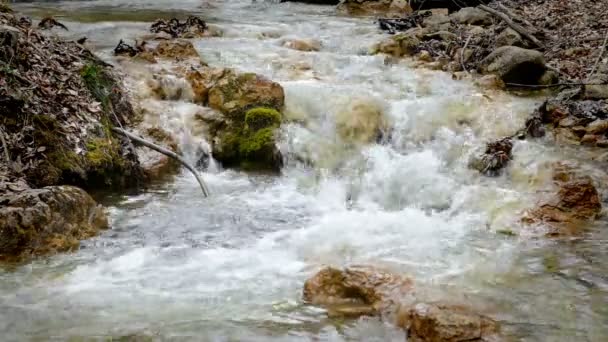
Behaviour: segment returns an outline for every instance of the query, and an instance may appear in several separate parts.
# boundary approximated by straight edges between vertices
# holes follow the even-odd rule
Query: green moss
[[[86,158],[90,167],[94,168],[98,168],[113,165],[118,159],[117,149],[116,149],[115,145],[111,139],[103,138],[94,138],[89,140],[86,145],[87,149]]]
[[[111,103],[109,95],[112,87],[112,81],[105,73],[104,69],[99,64],[86,64],[81,71],[81,75],[87,88],[90,90],[95,99],[101,103],[104,110],[109,111]]]
[[[245,117],[245,129],[253,131],[269,127],[275,127],[279,125],[281,121],[281,114],[276,110],[271,108],[263,107],[259,107],[257,108],[253,108],[246,112]]]
[[[269,147],[271,149],[274,145],[274,128],[264,128],[245,138],[241,140],[239,147],[239,152],[246,158],[253,157],[257,155],[261,152],[268,151]]]

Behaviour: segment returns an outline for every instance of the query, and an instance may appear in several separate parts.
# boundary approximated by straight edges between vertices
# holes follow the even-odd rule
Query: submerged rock
[[[0,196],[0,261],[16,261],[32,256],[49,254],[54,252],[67,251],[77,248],[80,240],[96,235],[99,230],[108,228],[108,222],[105,212],[84,190],[71,186],[52,186],[39,189],[31,189],[21,186],[18,191],[10,191],[12,184],[8,184]]]
[[[548,226],[549,230],[547,235],[554,236],[572,235],[584,228],[585,224],[597,217],[601,211],[602,207],[599,194],[591,178],[587,176],[581,175],[570,166],[563,164],[557,164],[554,171],[553,179],[559,190],[555,196],[549,201],[525,213],[522,222],[529,224],[535,224],[542,223]]]
[[[398,325],[407,331],[408,341],[429,342],[495,341],[499,330],[497,323],[488,317],[479,314],[464,306],[438,304],[434,303],[418,303],[410,307],[401,307],[397,317]]]
[[[308,52],[313,51],[319,51],[321,48],[321,44],[318,40],[310,39],[291,39],[284,41],[282,45],[285,47],[296,50]]]
[[[396,300],[411,293],[413,289],[413,282],[408,278],[393,274],[387,271],[368,266],[354,266],[343,269],[339,269],[331,267],[325,267],[304,283],[303,298],[306,302],[316,305],[322,306],[328,310],[329,314],[355,317],[363,315],[379,315],[397,304]]]
[[[374,142],[380,139],[386,129],[387,123],[382,106],[377,100],[361,98],[352,101],[342,110],[337,113],[336,118],[336,131],[343,141],[350,143],[357,143],[364,144]]]

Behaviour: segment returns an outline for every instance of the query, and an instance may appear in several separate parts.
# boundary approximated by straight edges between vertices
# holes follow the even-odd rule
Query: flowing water
[[[608,341],[608,237],[603,220],[574,240],[548,240],[518,224],[522,210],[542,200],[551,191],[549,163],[562,160],[577,162],[597,180],[604,176],[587,154],[542,140],[516,142],[513,161],[501,177],[489,178],[467,168],[467,162],[486,142],[515,132],[538,101],[497,93],[484,93],[467,81],[454,81],[447,73],[411,68],[406,61],[396,62],[368,54],[369,48],[383,36],[370,19],[337,16],[331,7],[233,0],[229,1],[99,0],[83,1],[20,3],[15,8],[35,16],[54,14],[70,28],[67,38],[85,37],[99,56],[115,63],[110,51],[120,38],[133,39],[143,35],[153,18],[198,14],[225,33],[220,37],[194,40],[195,46],[206,63],[260,73],[282,84],[286,93],[285,115],[293,121],[282,128],[280,147],[287,161],[280,175],[254,174],[222,169],[213,163],[203,174],[213,195],[204,199],[192,175],[185,172],[138,195],[115,196],[107,200],[113,229],[83,243],[80,251],[38,260],[14,269],[0,270],[0,341],[99,340],[110,338],[192,341],[404,341],[404,333],[379,320],[368,318],[351,321],[328,319],[322,310],[301,303],[302,282],[324,265],[373,264],[412,276],[428,298],[455,300],[475,305],[499,321],[514,340],[537,341]],[[336,134],[336,122],[354,101],[383,109],[392,130],[387,142],[347,147]],[[160,101],[141,97],[141,104],[153,121],[176,134],[190,159],[207,144],[193,129],[193,114],[202,109],[187,101]],[[319,52],[302,52],[281,47],[288,38],[317,38],[323,45]],[[133,92],[143,93],[140,82],[132,80]]]

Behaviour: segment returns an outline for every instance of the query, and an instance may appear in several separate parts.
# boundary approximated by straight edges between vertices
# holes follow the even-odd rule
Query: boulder
[[[375,47],[374,52],[386,53],[395,57],[412,56],[417,53],[421,42],[416,36],[416,31],[409,31],[399,34],[395,35],[386,39],[381,42]]]
[[[181,165],[179,162],[174,159],[145,147],[137,147],[136,152],[145,176],[148,182],[162,179],[164,176],[172,174],[178,171]],[[176,153],[179,152],[177,141],[166,131],[159,127],[149,127],[142,131],[142,138],[164,147]]]
[[[380,139],[387,126],[386,120],[382,106],[377,100],[370,98],[358,98],[347,104],[342,110],[337,113],[335,118],[336,122],[336,131],[343,141],[350,143],[363,144],[374,142]]]
[[[555,167],[553,177],[554,183],[559,189],[556,195],[549,201],[535,208],[524,213],[523,222],[527,224],[537,224],[541,223],[545,225],[549,228],[547,235],[552,236],[556,236],[571,235],[577,233],[588,222],[596,218],[601,211],[602,207],[599,194],[591,178],[580,174],[569,165],[558,163]]]
[[[440,304],[436,303],[418,303],[410,307],[408,306],[401,307],[397,315],[397,321],[398,325],[407,331],[407,340],[415,342],[440,342],[483,341],[495,341],[498,335],[499,329],[497,322],[488,317],[479,314],[464,306]]]
[[[0,195],[0,261],[17,261],[28,257],[72,250],[78,247],[80,240],[96,235],[100,230],[108,228],[108,222],[104,209],[100,206],[82,189],[71,186],[51,186],[38,189],[30,189],[24,184],[6,184],[0,184],[2,193]]]
[[[189,68],[186,72],[185,78],[190,84],[194,98],[194,102],[205,105],[208,103],[209,91],[221,78],[233,72],[228,69],[222,68],[212,68],[203,66],[198,68]]]
[[[191,41],[185,40],[178,39],[174,40],[161,41],[156,47],[153,51],[154,56],[162,58],[174,59],[180,61],[192,58],[200,59],[200,56],[194,47]]]
[[[326,308],[330,315],[335,315],[355,317],[363,315],[381,315],[387,310],[395,307],[400,298],[410,295],[413,290],[413,282],[408,278],[380,269],[369,266],[353,266],[342,269],[325,267],[304,283],[303,298],[308,303]]]
[[[478,8],[474,7],[465,7],[452,14],[451,13],[450,17],[453,21],[459,24],[468,25],[472,25],[487,26],[492,25],[493,19],[491,14]]]
[[[244,120],[245,113],[248,109],[256,107],[266,107],[281,111],[284,105],[284,91],[281,85],[262,76],[252,73],[238,73],[232,70],[226,69],[218,80],[208,91],[208,103],[210,107],[216,109],[232,118],[240,120]]]
[[[321,44],[318,40],[310,39],[291,39],[284,41],[282,45],[285,47],[296,50],[308,52],[313,51],[319,51],[321,48]]]
[[[262,107],[257,107],[246,111],[242,121],[235,117],[219,122],[215,119],[210,124],[215,125],[216,129],[212,133],[211,145],[213,157],[219,161],[225,166],[232,167],[238,167],[250,170],[273,170],[278,171],[282,166],[282,157],[276,145],[276,138],[277,130],[281,123],[282,117],[278,111],[272,108]]]
[[[338,9],[352,15],[379,15],[395,17],[403,17],[413,12],[407,0],[344,0],[338,5]]]
[[[422,24],[423,28],[427,28],[431,31],[449,31],[451,25],[450,16],[443,14],[433,14],[423,19]]]
[[[523,39],[519,33],[511,28],[507,27],[496,37],[495,46],[497,47],[508,46],[512,46],[525,47],[525,43]]]
[[[491,53],[486,58],[482,60],[480,68],[482,73],[488,73],[497,74],[505,83],[528,84],[538,84],[539,80],[546,71],[545,61],[542,53],[534,50],[525,49],[513,46],[504,46],[498,48]]]

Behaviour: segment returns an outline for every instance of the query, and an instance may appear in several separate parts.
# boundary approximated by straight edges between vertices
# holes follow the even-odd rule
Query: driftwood
[[[520,25],[512,21],[510,17],[506,14],[493,9],[487,6],[483,5],[479,5],[478,8],[479,8],[502,19],[507,25],[529,40],[538,47],[543,47],[543,44],[523,27]]]
[[[198,182],[205,197],[209,197],[209,192],[204,182],[194,167],[177,154],[167,149],[147,141],[142,138],[127,131],[117,127],[113,127],[112,130],[116,133],[123,135],[132,140],[143,146],[147,147],[160,153],[165,155],[178,161],[194,174],[195,177]]]

